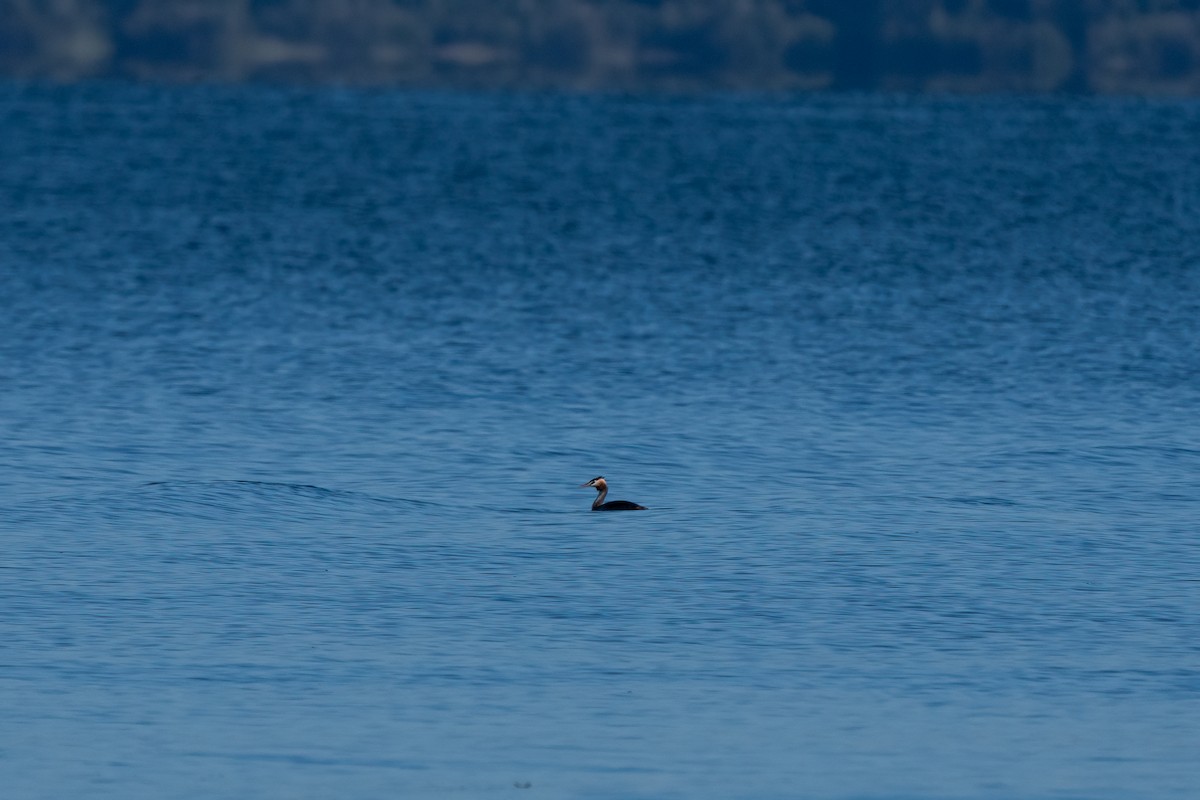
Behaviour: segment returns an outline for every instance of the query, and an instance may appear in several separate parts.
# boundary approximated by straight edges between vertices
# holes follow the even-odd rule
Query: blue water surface
[[[0,758],[5,798],[444,798],[448,797],[1192,800],[1200,782],[1200,104],[1193,101],[802,96],[631,97],[8,84],[0,90]],[[591,515],[585,481],[599,474],[648,512]]]

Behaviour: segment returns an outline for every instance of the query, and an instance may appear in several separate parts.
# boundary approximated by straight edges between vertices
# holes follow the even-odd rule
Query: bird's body
[[[620,500],[604,502],[608,489],[605,479],[601,476],[581,485],[581,488],[591,487],[597,490],[598,494],[592,505],[592,511],[642,510],[648,510],[644,507],[630,501]]]

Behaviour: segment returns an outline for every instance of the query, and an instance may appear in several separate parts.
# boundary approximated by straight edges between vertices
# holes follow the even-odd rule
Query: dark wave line
[[[245,479],[212,479],[210,480],[188,480],[154,481],[143,484],[142,487],[162,487],[170,489],[177,487],[244,487],[249,490],[265,492],[284,492],[316,498],[326,498],[334,500],[353,500],[393,506],[400,504],[423,507],[440,508],[449,508],[450,506],[432,501],[400,497],[392,497],[380,496],[358,491],[343,489],[335,489],[311,484]]]

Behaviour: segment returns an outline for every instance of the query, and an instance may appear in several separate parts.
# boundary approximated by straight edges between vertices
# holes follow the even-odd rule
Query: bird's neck
[[[597,486],[598,494],[592,506],[593,510],[599,507],[603,503],[608,491],[606,486]]]

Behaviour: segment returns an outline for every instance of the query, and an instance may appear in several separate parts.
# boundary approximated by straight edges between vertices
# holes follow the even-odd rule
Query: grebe
[[[579,488],[593,487],[598,491],[598,495],[592,505],[592,511],[640,510],[647,510],[647,508],[629,501],[621,500],[603,502],[608,492],[608,487],[604,477],[599,476],[584,484]]]

